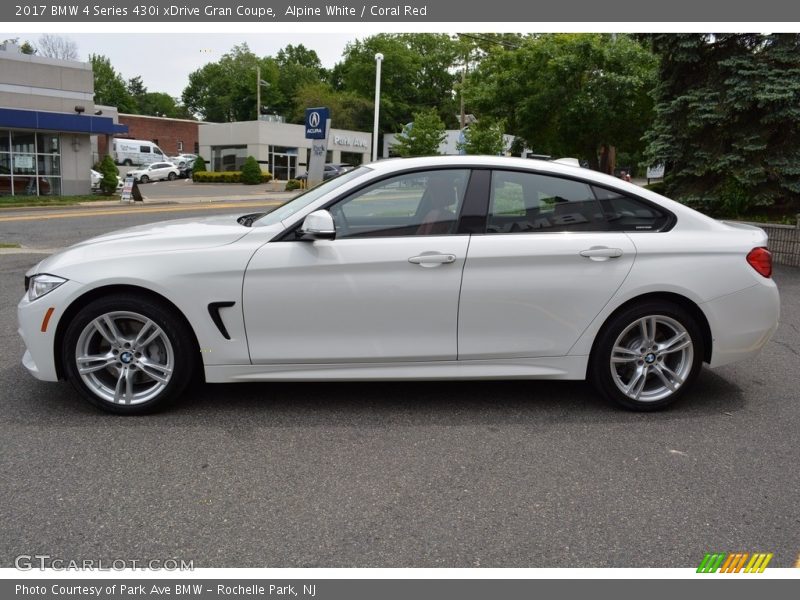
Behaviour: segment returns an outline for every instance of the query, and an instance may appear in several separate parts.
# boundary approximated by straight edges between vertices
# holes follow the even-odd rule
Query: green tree
[[[106,155],[100,164],[100,168],[99,170],[103,177],[102,178],[99,185],[104,194],[111,195],[117,188],[118,184],[118,180],[117,176],[119,171],[112,158],[110,155]]]
[[[580,157],[588,160],[593,168],[598,168],[597,148],[603,144],[616,146],[632,153],[642,148],[641,138],[652,119],[652,99],[649,94],[655,82],[657,61],[651,52],[629,35],[581,34],[544,34],[525,38],[516,46],[500,45],[490,50],[468,82],[465,92],[468,101],[482,114],[506,119],[510,129],[536,152],[555,155]]]
[[[177,102],[173,97],[166,93],[160,92],[147,92],[140,101],[139,106],[139,114],[175,118],[189,119],[193,117],[186,108]]]
[[[441,120],[455,126],[458,109],[453,90],[456,75],[452,67],[458,56],[458,45],[448,35],[427,33],[412,34],[379,34],[348,44],[345,49],[343,61],[335,66],[331,74],[331,81],[335,89],[352,92],[365,99],[373,100],[375,91],[375,53],[383,53],[381,83],[380,130],[386,132],[398,132],[415,112],[434,107]]]
[[[259,164],[253,156],[248,156],[243,165],[241,171],[241,182],[248,185],[253,185],[261,183],[261,170]]]
[[[206,161],[202,157],[198,155],[194,163],[192,168],[193,172],[203,172],[207,170]]]
[[[94,76],[94,100],[95,104],[114,106],[122,113],[136,112],[136,104],[127,87],[123,78],[112,66],[109,59],[103,55],[91,54],[90,59]]]
[[[647,156],[651,162],[664,162],[667,168],[665,182],[667,193],[684,201],[699,203],[714,212],[738,215],[753,205],[800,203],[800,90],[800,33],[766,35],[748,34],[660,34],[648,36],[654,51],[661,59],[657,86],[655,90],[656,114],[653,125],[647,135]]]
[[[322,66],[319,58],[315,51],[300,44],[296,46],[289,45],[279,51],[274,59],[278,69],[277,87],[274,106],[272,108],[279,114],[289,117],[296,113],[299,108],[296,98],[300,88],[311,85],[318,85],[326,80],[326,71]]]
[[[18,45],[21,53],[28,55],[33,55],[37,53],[36,47],[32,45],[29,41],[25,41],[20,44],[20,37],[14,38],[8,38],[3,40],[0,45],[11,44]]]
[[[208,121],[226,122],[253,120],[257,117],[257,68],[261,67],[261,79],[270,84],[262,87],[262,105],[273,107],[278,106],[280,94],[277,84],[279,71],[276,61],[270,57],[260,58],[253,53],[246,44],[237,45],[217,62],[207,64],[189,75],[189,83],[182,93],[182,102],[189,112],[198,114]]]
[[[356,130],[371,130],[373,123],[373,102],[363,98],[352,92],[334,90],[328,83],[309,83],[299,87],[295,95],[294,103],[295,109],[289,116],[291,121],[295,123],[303,123],[306,108],[322,106],[330,108],[332,125],[338,128]]]
[[[397,136],[393,150],[397,155],[405,157],[439,155],[439,145],[446,139],[445,125],[434,108],[414,113],[412,123],[404,129],[402,133]]]
[[[504,135],[505,121],[491,118],[483,118],[472,124],[464,130],[464,141],[457,144],[458,148],[466,154],[475,155],[501,155],[507,150]]]

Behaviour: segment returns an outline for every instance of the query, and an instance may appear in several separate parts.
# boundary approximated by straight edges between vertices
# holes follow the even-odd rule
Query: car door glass
[[[615,231],[661,231],[669,224],[670,218],[668,213],[642,200],[628,196],[618,191],[596,186],[591,186],[602,207],[609,225],[609,229]]]
[[[455,232],[458,214],[469,177],[469,169],[442,170],[408,173],[383,180],[355,193],[331,207],[330,211],[333,216],[338,238],[431,235],[447,235]]]
[[[601,231],[608,227],[602,208],[588,184],[570,179],[532,173],[508,171],[494,171],[491,184],[489,212],[487,223],[487,233],[547,232],[564,231]]]

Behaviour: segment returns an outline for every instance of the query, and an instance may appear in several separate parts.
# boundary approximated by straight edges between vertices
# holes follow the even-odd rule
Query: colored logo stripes
[[[773,557],[773,553],[744,553],[706,553],[696,572],[699,573],[712,573],[716,572],[725,573],[763,573],[766,568]]]

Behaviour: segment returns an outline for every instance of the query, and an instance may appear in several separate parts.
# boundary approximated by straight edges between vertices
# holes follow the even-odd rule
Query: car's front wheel
[[[145,184],[149,182],[149,177],[146,175],[142,175],[139,180],[139,181],[141,184]]]
[[[702,334],[695,318],[681,306],[664,302],[650,301],[624,310],[609,321],[600,333],[592,355],[589,375],[593,384],[606,398],[628,409],[643,411],[657,410],[675,401],[690,387],[702,367],[703,347]]]
[[[176,175],[174,172],[169,172],[168,177],[167,177],[169,181],[171,181],[175,180],[177,176]]]
[[[120,414],[141,414],[161,407],[182,393],[190,381],[195,367],[196,355],[192,335],[186,324],[167,307],[147,297],[112,295],[92,301],[80,311],[68,326],[64,336],[62,349],[67,377],[78,391],[93,405],[108,411]]]

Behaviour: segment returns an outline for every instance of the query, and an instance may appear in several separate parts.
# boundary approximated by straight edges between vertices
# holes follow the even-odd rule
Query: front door
[[[406,174],[385,179],[349,196],[329,207],[337,226],[336,240],[300,241],[294,239],[267,243],[254,254],[245,275],[243,302],[251,360],[255,364],[288,363],[353,363],[456,359],[459,288],[470,236],[454,234],[457,218],[469,174],[467,169]]]

